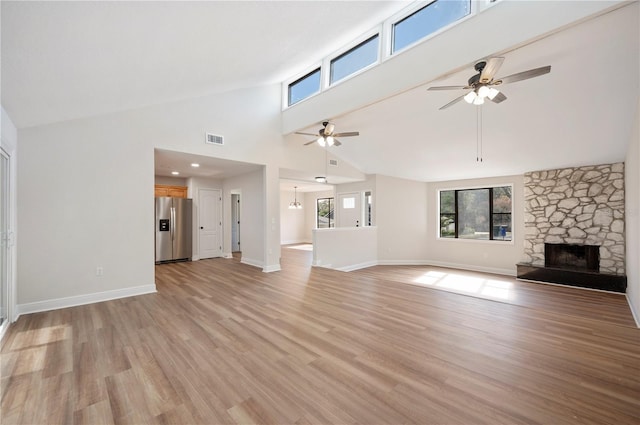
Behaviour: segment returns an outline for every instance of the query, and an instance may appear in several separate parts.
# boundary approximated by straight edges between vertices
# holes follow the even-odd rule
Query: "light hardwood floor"
[[[290,424],[640,424],[640,329],[636,329],[624,296],[516,281],[499,277],[426,267],[380,266],[349,273],[309,267],[312,253],[284,248],[281,272],[266,274],[233,258],[155,266],[158,293],[21,317],[9,330],[2,347],[1,424],[117,423]],[[464,282],[464,277],[510,282],[510,293],[501,302],[432,289],[430,277],[444,274]]]

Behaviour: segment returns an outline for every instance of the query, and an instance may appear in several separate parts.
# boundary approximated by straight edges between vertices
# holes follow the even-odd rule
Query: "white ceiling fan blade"
[[[485,84],[490,82],[496,74],[502,65],[503,61],[504,61],[504,57],[492,57],[487,60],[486,64],[481,73],[479,81]]]
[[[532,69],[501,78],[498,80],[503,84],[511,83],[528,79],[532,78],[546,74],[550,72],[551,66],[545,66],[538,68]]]
[[[439,110],[443,110],[457,103],[462,100],[466,95],[466,94],[457,98],[450,102],[439,108]]]
[[[336,133],[332,135],[335,137],[348,137],[359,136],[359,132],[358,131],[354,131],[352,132],[346,132]]]
[[[335,127],[334,123],[328,122],[324,129],[324,134],[329,135],[331,135],[332,134]]]
[[[432,91],[447,90],[457,90],[468,89],[471,87],[467,86],[435,86],[434,87],[430,87],[426,90]]]

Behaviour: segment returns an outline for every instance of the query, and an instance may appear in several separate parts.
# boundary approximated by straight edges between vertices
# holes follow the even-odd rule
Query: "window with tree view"
[[[444,190],[439,192],[440,204],[440,238],[450,238],[484,240],[501,240],[508,241],[512,240],[512,186],[507,186],[485,188],[457,190]]]
[[[334,218],[334,198],[317,198],[317,229],[326,228],[331,228],[335,227]]]

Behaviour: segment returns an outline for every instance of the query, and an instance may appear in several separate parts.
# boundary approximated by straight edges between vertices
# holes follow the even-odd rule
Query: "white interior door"
[[[222,256],[222,194],[220,189],[199,189],[199,200],[198,216],[199,224],[199,253],[200,259],[218,257]]]
[[[361,203],[362,201],[360,193],[355,192],[353,193],[343,193],[338,195],[336,208],[338,212],[337,216],[336,227],[360,227],[362,224],[362,210]]]

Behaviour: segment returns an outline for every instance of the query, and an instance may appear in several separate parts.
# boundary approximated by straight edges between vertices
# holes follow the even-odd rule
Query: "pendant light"
[[[297,201],[297,186],[294,186],[294,201],[289,204],[289,209],[301,209],[302,207],[301,203]]]

